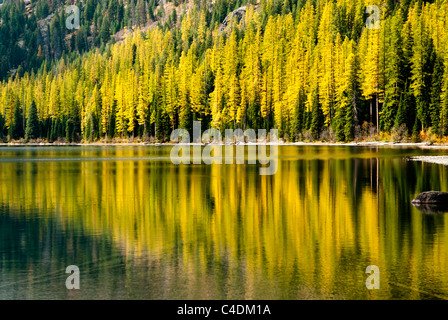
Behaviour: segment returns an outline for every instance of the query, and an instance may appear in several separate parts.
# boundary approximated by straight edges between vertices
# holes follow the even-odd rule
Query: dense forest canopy
[[[444,19],[448,14],[448,1],[310,0],[251,0],[181,1],[109,0],[76,2],[81,10],[81,27],[76,30],[67,30],[65,26],[67,15],[64,9],[70,2],[39,0],[26,5],[23,1],[11,0],[0,6],[0,79],[4,79],[0,88],[0,138],[5,140],[42,138],[51,141],[59,139],[92,141],[115,138],[153,138],[165,142],[174,128],[192,130],[192,120],[203,120],[202,128],[278,129],[282,137],[289,141],[321,139],[351,141],[366,131],[399,132],[417,137],[422,130],[440,136],[448,136],[448,28]],[[367,9],[371,4],[380,8],[380,29],[366,29]],[[50,20],[45,29],[40,27]]]

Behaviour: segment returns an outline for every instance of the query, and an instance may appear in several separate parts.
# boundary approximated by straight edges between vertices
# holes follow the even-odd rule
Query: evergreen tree
[[[0,112],[0,141],[3,140],[5,133],[4,134],[5,126],[5,121],[3,116]]]
[[[433,56],[431,60],[434,61],[434,70],[432,76],[432,81],[430,95],[430,113],[432,132],[439,134],[443,133],[439,131],[439,124],[440,116],[442,101],[443,77],[444,73],[444,67],[442,58],[439,56],[435,57],[436,55],[435,51],[433,51]]]
[[[136,20],[138,25],[142,25],[146,23],[147,17],[146,6],[145,1],[141,0],[138,0],[137,2],[136,15]]]
[[[72,119],[68,119],[66,123],[66,140],[70,143],[74,142],[75,138],[75,123]]]
[[[442,135],[444,136],[448,135],[448,69],[448,65],[445,65],[444,81],[443,88],[442,98],[440,112],[439,129]]]
[[[324,123],[324,115],[321,108],[319,104],[317,95],[316,95],[313,100],[312,111],[312,118],[310,130],[314,137],[314,139],[319,139]]]
[[[33,100],[28,111],[27,119],[26,123],[25,138],[28,142],[31,139],[35,139],[39,136],[40,132],[39,123],[37,115],[37,109],[36,104]]]
[[[14,116],[12,124],[10,126],[8,134],[12,140],[13,139],[18,140],[24,137],[24,131],[23,122],[24,120],[23,115],[23,111],[20,105],[20,103],[18,99],[16,99],[15,102],[14,112]]]
[[[403,87],[403,54],[401,34],[402,22],[401,12],[400,10],[392,17],[390,22],[388,21],[383,22],[383,26],[386,39],[385,48],[385,96],[381,120],[381,128],[386,131],[390,131],[394,125],[395,118],[397,113],[400,100],[400,92]]]
[[[103,18],[100,32],[100,40],[106,43],[109,41],[110,37],[110,21],[108,16],[107,15]]]

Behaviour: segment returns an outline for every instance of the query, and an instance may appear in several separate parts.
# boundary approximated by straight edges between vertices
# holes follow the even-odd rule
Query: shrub
[[[302,141],[307,142],[313,142],[315,140],[311,131],[312,130],[307,130],[302,132]]]
[[[325,127],[322,132],[320,136],[320,140],[326,142],[332,142],[332,143],[337,141],[337,138],[335,133],[331,127]]]
[[[392,130],[392,138],[393,142],[398,143],[402,142],[406,142],[408,138],[408,132],[406,124],[402,124],[398,127],[394,126]]]
[[[361,127],[360,129],[360,133],[357,134],[357,140],[366,141],[375,141],[376,139],[376,128],[373,124],[373,123],[364,122]]]

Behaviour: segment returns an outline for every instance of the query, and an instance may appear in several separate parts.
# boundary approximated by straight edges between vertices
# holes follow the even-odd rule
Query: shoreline
[[[426,163],[436,164],[448,166],[448,156],[414,156],[416,157],[412,157],[408,160],[412,161],[416,161]]]
[[[292,143],[288,142],[271,143],[267,142],[247,143],[233,144],[235,143],[213,143],[209,144],[201,143],[190,143],[186,144],[164,143],[135,142],[119,143],[116,142],[112,143],[99,142],[91,143],[64,143],[60,142],[52,143],[45,142],[27,143],[14,142],[10,143],[0,143],[0,147],[70,147],[68,146],[77,147],[84,147],[95,146],[99,147],[114,146],[145,146],[149,147],[172,146],[179,146],[184,145],[195,146],[199,145],[203,146],[210,145],[220,146],[235,145],[233,146],[241,145],[245,146],[256,145],[266,145],[289,146],[328,146],[341,147],[345,146],[350,147],[402,147],[428,149],[448,149],[448,145],[425,143],[427,142],[415,143],[405,143],[383,142],[377,142],[358,142],[342,143],[320,142],[296,142]]]

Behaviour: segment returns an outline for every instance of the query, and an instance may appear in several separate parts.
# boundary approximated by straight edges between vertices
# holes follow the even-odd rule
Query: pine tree
[[[123,77],[121,72],[117,75],[117,80],[115,90],[116,109],[115,116],[115,125],[116,133],[122,135],[126,132],[125,114],[126,106],[126,99],[125,90],[123,82]]]
[[[75,123],[72,119],[68,119],[66,123],[66,140],[70,143],[74,142],[75,138]]]
[[[205,89],[206,84],[205,81],[205,71],[203,66],[200,66],[196,71],[196,73],[192,76],[191,83],[191,98],[190,96],[191,103],[191,107],[195,118],[202,121],[202,116],[205,112],[205,98],[206,94]]]
[[[34,101],[32,101],[31,105],[28,111],[27,119],[26,123],[25,138],[28,142],[31,139],[36,139],[39,135],[40,130],[39,129],[39,124],[37,114],[37,109],[36,105]]]
[[[312,115],[311,126],[310,128],[312,133],[314,137],[314,139],[319,139],[324,123],[324,115],[321,108],[319,104],[318,97],[317,95],[314,95],[314,97],[312,105]]]
[[[102,19],[102,23],[99,36],[102,42],[106,43],[109,41],[111,32],[111,23],[109,18],[107,15]]]
[[[439,128],[439,124],[440,116],[442,101],[442,94],[443,82],[444,66],[443,61],[441,57],[436,55],[435,51],[433,51],[433,56],[431,60],[434,61],[434,70],[432,76],[432,81],[430,95],[430,113],[432,132],[440,135]]]
[[[319,85],[319,101],[321,105],[325,120],[325,125],[330,126],[334,115],[335,91],[336,90],[335,81],[335,49],[333,39],[333,35],[330,31],[332,28],[332,24],[334,13],[334,4],[331,2],[326,2],[324,6],[322,16],[320,22],[318,34],[318,39],[319,43],[318,47],[319,61],[318,67]]]
[[[192,123],[191,100],[191,80],[195,63],[192,52],[194,50],[190,50],[187,55],[183,52],[180,59],[179,68],[178,86],[179,98],[179,127],[188,130],[192,130]]]
[[[341,55],[339,71],[340,75],[338,75],[339,83],[337,94],[337,100],[335,113],[336,134],[339,141],[352,141],[354,138],[354,129],[357,119],[357,100],[356,96],[357,78],[356,79],[357,67],[356,54],[353,40],[349,41],[346,37],[341,49]]]
[[[383,93],[380,89],[381,78],[380,65],[380,47],[379,30],[375,29],[364,29],[361,37],[359,46],[360,46],[359,56],[364,58],[360,66],[359,73],[361,84],[362,93],[365,98],[368,99],[370,104],[369,109],[369,122],[377,125],[377,130],[379,126],[378,120],[379,116],[379,104]]]
[[[402,23],[401,10],[397,10],[399,11],[392,17],[390,21],[387,20],[383,22],[383,27],[382,32],[386,32],[386,41],[384,49],[386,58],[385,65],[385,97],[381,119],[382,129],[386,131],[390,131],[394,125],[395,118],[397,113],[400,99],[400,92],[403,87],[403,54],[401,33]]]
[[[430,84],[428,82],[428,73],[431,66],[429,61],[433,50],[433,43],[429,36],[426,25],[424,20],[416,18],[421,12],[421,3],[416,3],[410,15],[410,21],[412,26],[413,36],[413,55],[411,59],[411,88],[416,100],[418,122],[422,124],[422,129],[428,128],[430,122],[429,111],[429,104],[428,93]]]
[[[0,111],[0,141],[2,141],[4,137],[5,133],[4,131],[5,129],[5,120],[3,116]]]
[[[444,82],[443,86],[441,100],[442,98],[440,112],[439,129],[442,135],[444,136],[448,135],[448,60],[446,57],[445,59],[445,63]]]
[[[102,99],[101,106],[102,106],[101,111],[101,122],[102,134],[105,134],[107,138],[107,136],[110,131],[113,105],[115,101],[114,96],[114,89],[113,91],[114,86],[111,82],[110,77],[109,70],[106,70],[105,81],[101,89],[101,95]]]
[[[136,20],[138,25],[142,25],[146,24],[147,19],[146,6],[145,1],[142,0],[138,0],[137,2],[136,15]]]
[[[15,101],[14,112],[14,118],[13,123],[10,127],[10,129],[9,134],[10,138],[18,140],[24,137],[24,131],[23,120],[24,122],[22,107],[20,106],[20,102],[17,98]]]
[[[134,0],[129,0],[128,4],[126,8],[125,15],[125,22],[128,27],[131,28],[136,24],[136,16],[135,5]]]
[[[176,127],[176,123],[178,112],[179,102],[178,95],[177,72],[177,68],[173,65],[171,61],[169,61],[165,69],[164,78],[165,87],[164,100],[164,109],[165,113],[169,116],[170,120],[171,128],[173,131]]]

